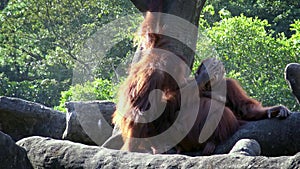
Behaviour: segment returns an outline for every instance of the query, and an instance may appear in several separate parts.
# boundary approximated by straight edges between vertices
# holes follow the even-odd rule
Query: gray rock
[[[299,104],[300,102],[300,64],[298,63],[291,63],[287,65],[285,69],[285,78],[288,82],[293,94],[294,94]]]
[[[11,136],[15,141],[19,140],[25,137],[32,136],[43,136],[55,138],[60,139],[62,135],[65,128],[65,114],[57,111],[52,110],[52,109],[40,104],[20,99],[16,98],[6,97],[0,97],[0,130]]]
[[[253,156],[257,156],[261,154],[261,148],[259,144],[256,140],[252,139],[241,139],[236,143],[229,153],[230,154],[237,154]]]
[[[231,137],[222,144],[217,146],[215,153],[220,154],[229,152],[232,148],[239,140],[247,138],[248,139],[253,139],[257,141],[260,145],[261,149],[261,155],[268,156],[280,156],[293,155],[300,151],[300,129],[299,131],[300,123],[300,112],[295,112],[285,119],[274,118],[256,121],[249,122],[243,126]]]
[[[124,143],[123,140],[120,129],[117,127],[115,127],[113,131],[113,132],[112,136],[107,139],[102,145],[102,147],[111,149],[120,150],[122,147]]]
[[[17,169],[15,168],[22,169],[31,169],[32,167],[26,153],[25,149],[22,148],[16,145],[12,138],[6,134],[0,131],[0,168],[11,169]]]
[[[92,101],[88,102],[70,102],[66,104],[68,111],[66,120],[66,129],[63,135],[63,139],[66,139],[71,141],[76,142],[82,143],[90,145],[102,145],[112,134],[113,128],[111,124],[112,115],[115,110],[115,105],[113,102],[105,101]]]
[[[54,139],[40,137],[36,136],[37,137],[24,138],[16,143],[27,150],[29,158],[34,168],[92,168],[96,169],[101,168],[143,168],[183,168],[187,169],[192,168],[198,169],[199,168],[270,168],[300,168],[300,153],[293,156],[272,157],[258,156],[249,156],[230,154],[196,157],[192,157],[181,155],[156,155],[136,153],[132,153],[114,150],[93,146],[89,146],[77,143],[73,143],[69,141],[54,140]]]
[[[299,131],[300,123],[300,112],[295,112],[285,119],[281,119],[275,118],[256,121],[252,121],[243,126],[231,137],[223,143],[216,147],[215,154],[221,154],[228,153],[239,140],[244,139],[253,139],[259,142],[259,144],[261,147],[261,155],[268,156],[274,156],[293,155],[300,151],[300,129]],[[106,141],[103,145],[103,147],[113,149],[120,149],[124,143],[121,134],[115,131],[115,134]],[[201,151],[197,152],[185,152],[186,155],[195,156],[203,155]],[[252,153],[257,154],[256,150]]]

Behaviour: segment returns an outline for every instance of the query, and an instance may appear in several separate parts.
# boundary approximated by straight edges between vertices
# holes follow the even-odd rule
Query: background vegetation
[[[71,0],[6,0],[0,2],[0,95],[17,97],[41,103],[63,111],[65,102],[72,100],[86,100],[103,99],[114,100],[118,85],[125,73],[125,68],[135,50],[132,39],[134,30],[138,27],[141,18],[134,14],[138,13],[129,0]],[[227,71],[227,76],[238,79],[249,94],[261,101],[266,105],[283,104],[294,110],[300,110],[289,90],[283,74],[286,64],[293,62],[299,62],[300,54],[300,2],[296,1],[283,0],[265,1],[267,0],[253,1],[240,0],[236,1],[214,0],[207,3],[200,21],[199,36],[197,47],[198,52],[194,66],[198,66],[202,58],[216,56],[223,61]],[[86,42],[92,37],[104,26],[125,16],[131,16],[129,27],[125,29],[114,27],[109,28],[118,32],[112,41],[116,42],[112,48],[99,54],[104,56],[97,60],[97,67],[91,67],[82,55],[82,50],[86,48]],[[89,74],[89,78],[78,82],[74,82],[74,70],[80,74]],[[105,43],[105,40],[98,43]]]

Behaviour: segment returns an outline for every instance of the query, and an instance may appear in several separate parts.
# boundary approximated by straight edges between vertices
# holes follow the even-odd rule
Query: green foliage
[[[227,71],[228,76],[239,80],[243,87],[248,93],[251,96],[263,102],[264,105],[284,104],[293,109],[299,108],[293,98],[286,82],[285,82],[283,73],[286,65],[292,62],[298,62],[300,58],[299,53],[299,45],[298,47],[298,51],[295,51],[295,45],[297,45],[297,33],[290,39],[288,39],[283,35],[276,38],[272,37],[270,33],[266,31],[266,27],[270,26],[267,20],[261,20],[257,18],[251,18],[241,15],[242,16],[224,19],[220,22],[216,22],[212,27],[208,29],[202,34],[212,40],[207,44],[208,40],[198,44],[198,48],[205,46],[212,46],[215,51],[224,64]],[[299,29],[299,22],[297,22],[293,25],[293,29]]]
[[[134,51],[131,32],[136,28],[141,18],[135,15],[126,19],[130,22],[130,28],[110,26],[109,31],[117,32],[110,41],[116,44],[112,48],[105,51],[100,51],[100,59],[93,60],[95,67],[91,67],[87,63],[91,61],[82,54],[82,50],[86,48],[86,41],[97,34],[101,28],[121,17],[138,12],[129,0],[89,0],[83,1],[71,0],[4,0],[0,8],[0,95],[17,97],[41,103],[52,107],[58,105],[57,109],[64,110],[64,103],[68,101],[103,99],[112,100],[115,95],[116,87],[111,79],[115,77],[119,82],[131,55]],[[195,65],[199,65],[202,58],[217,56],[224,62],[228,76],[238,79],[250,95],[262,101],[265,105],[284,104],[291,108],[298,109],[283,77],[284,68],[287,63],[299,61],[300,45],[300,21],[295,19],[299,18],[300,1],[267,1],[263,0],[257,1],[247,1],[243,0],[229,1],[214,0],[209,2],[204,10],[204,15],[201,19],[199,29],[201,34],[197,46],[197,53]],[[70,83],[74,80],[72,69],[79,72],[78,77],[83,79],[81,84]],[[93,75],[89,80],[96,78],[93,82],[88,81],[79,75],[87,72]],[[106,41],[99,40],[96,45],[106,45]],[[100,32],[101,35],[106,35],[106,32]]]
[[[291,30],[295,32],[290,39],[286,40],[288,41],[288,44],[286,45],[291,45],[292,49],[293,50],[289,51],[293,53],[292,56],[296,56],[296,59],[300,57],[299,54],[300,56],[300,20],[295,20],[295,23],[291,24]]]
[[[65,107],[65,103],[71,101],[80,101],[101,100],[107,100],[114,101],[114,97],[115,98],[118,85],[113,84],[112,82],[106,79],[95,79],[95,81],[91,82],[87,82],[82,85],[78,84],[70,87],[70,89],[61,93],[62,97],[60,99],[60,105],[54,108],[58,110],[65,112],[66,111]]]
[[[91,68],[86,66],[85,61],[80,57],[80,53],[86,40],[92,36],[96,31],[104,25],[116,19],[125,15],[137,12],[130,1],[108,0],[92,0],[82,1],[76,0],[72,1],[66,0],[26,0],[22,1],[16,0],[10,0],[6,8],[0,11],[0,70],[6,78],[7,83],[17,87],[11,87],[8,89],[1,85],[2,95],[19,97],[38,102],[51,106],[57,105],[57,100],[55,103],[47,98],[52,97],[59,98],[60,90],[68,90],[72,77],[72,69],[83,69],[89,72]],[[105,78],[109,78],[113,75],[111,67],[102,69],[102,65],[115,65],[124,57],[129,50],[130,46],[130,40],[125,41],[117,45],[125,50],[114,50],[108,54],[108,57],[103,57],[97,70],[92,70],[92,73]],[[56,92],[51,88],[56,85],[50,84],[46,87],[39,84],[45,79],[55,80],[58,87]],[[44,91],[47,87],[50,91],[45,91],[43,96],[36,91]],[[127,37],[127,32],[120,32],[120,36]]]
[[[205,18],[211,25],[215,22],[220,21],[225,11],[229,11],[232,16],[238,16],[242,14],[248,17],[257,17],[262,20],[266,19],[270,24],[269,30],[270,29],[274,30],[274,35],[280,34],[280,33],[284,32],[287,37],[291,36],[293,32],[289,29],[289,25],[293,23],[295,19],[298,19],[300,14],[300,1],[290,0],[284,0],[286,1],[278,0],[260,0],[256,1],[252,0],[231,0],[227,1],[223,0],[212,0],[207,3],[209,10],[204,12]]]
[[[29,100],[43,104],[47,106],[58,105],[59,103],[60,95],[60,91],[64,90],[67,88],[64,86],[69,86],[69,82],[67,81],[60,82],[60,83],[54,79],[35,80],[33,81],[24,81],[18,82],[14,81],[10,81],[8,77],[4,76],[6,75],[2,73],[0,73],[0,95],[1,95],[20,98],[27,100]]]

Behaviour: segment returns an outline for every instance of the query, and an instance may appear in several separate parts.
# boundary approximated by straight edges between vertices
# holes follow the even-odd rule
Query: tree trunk
[[[142,12],[150,11],[153,12],[162,12],[161,19],[161,26],[167,29],[165,31],[163,34],[165,39],[169,42],[164,49],[166,49],[183,58],[186,62],[189,67],[192,68],[194,60],[194,57],[198,32],[198,28],[197,30],[200,14],[206,0],[161,0],[162,4],[156,3],[153,5],[154,0],[131,0],[134,5]],[[138,50],[144,50],[138,47],[137,55],[138,54],[142,53]]]

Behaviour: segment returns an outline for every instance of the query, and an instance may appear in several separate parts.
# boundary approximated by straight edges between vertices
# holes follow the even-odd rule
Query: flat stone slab
[[[156,155],[137,153],[133,153],[117,150],[113,150],[95,146],[89,146],[72,142],[40,137],[36,136],[36,137],[25,138],[17,142],[18,145],[26,149],[31,163],[34,168],[92,168],[96,169],[105,168],[142,168],[140,169],[149,168],[183,168],[188,169],[193,168],[197,169],[202,168],[218,168],[222,169],[227,168],[262,168],[266,169],[268,168],[272,169],[277,168],[296,168],[300,167],[300,152],[293,156],[270,157],[260,156],[247,156],[240,154],[228,154],[196,157],[192,157],[181,155]]]

